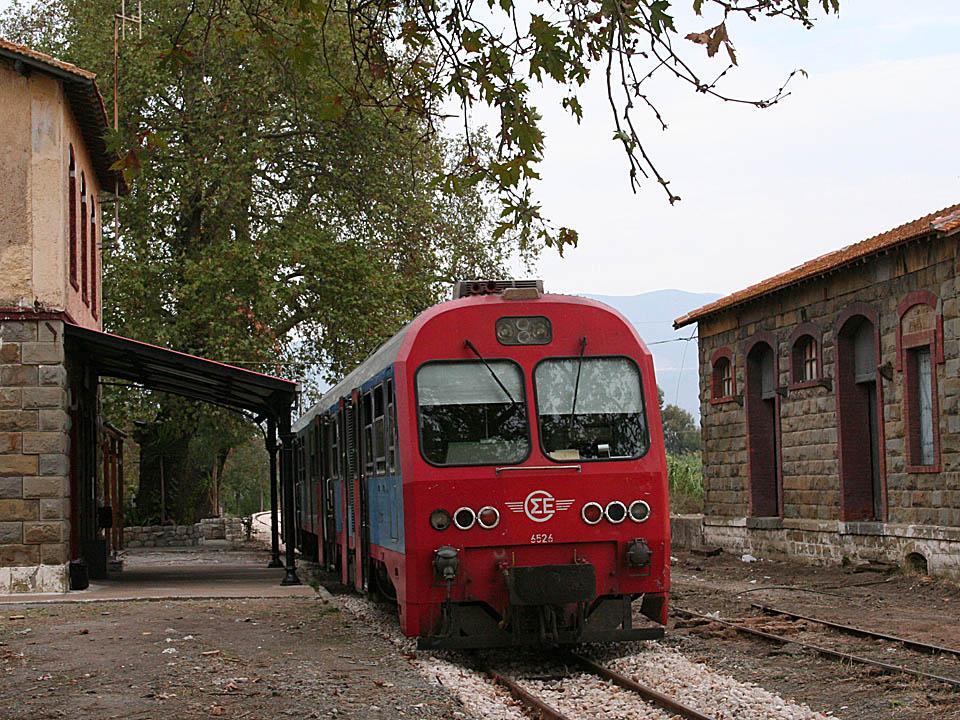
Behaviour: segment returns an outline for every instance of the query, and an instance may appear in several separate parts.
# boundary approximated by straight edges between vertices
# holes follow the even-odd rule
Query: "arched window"
[[[88,280],[88,254],[87,191],[85,176],[81,171],[80,180],[81,205],[80,212],[80,249],[81,293],[83,302],[89,305]]]
[[[944,362],[943,345],[943,323],[942,308],[936,295],[926,290],[910,292],[898,306],[897,351],[897,368],[903,372],[903,392],[907,463],[907,472],[940,472],[940,414],[937,366]]]
[[[72,143],[69,148],[69,171],[68,210],[69,216],[68,220],[69,236],[68,240],[69,264],[69,273],[70,281],[74,289],[79,289],[77,273],[78,266],[77,259],[77,199],[75,154]]]
[[[712,361],[711,402],[715,403],[732,400],[736,391],[732,355],[728,348],[722,348],[715,352]]]
[[[90,204],[90,271],[91,275],[90,288],[91,308],[93,316],[98,318],[98,294],[99,284],[98,259],[99,255],[97,237],[97,211],[95,199],[91,197]]]
[[[805,322],[796,326],[790,336],[790,376],[789,389],[794,390],[819,385],[823,382],[822,355],[822,331],[815,323]]]
[[[813,381],[818,378],[818,352],[817,341],[810,335],[803,335],[793,344],[792,355],[792,378],[794,383],[801,383]]]

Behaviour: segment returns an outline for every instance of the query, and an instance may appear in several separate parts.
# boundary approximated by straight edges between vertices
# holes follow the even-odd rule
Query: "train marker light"
[[[615,500],[607,504],[605,511],[605,515],[609,522],[616,524],[623,522],[627,514],[627,508],[622,502]]]
[[[600,522],[603,516],[603,509],[597,502],[588,502],[583,507],[581,513],[582,518],[587,524],[594,525]]]
[[[488,529],[492,529],[497,526],[500,520],[500,515],[497,509],[491,506],[484,506],[477,514],[477,520],[481,527]]]
[[[430,516],[430,524],[435,530],[442,531],[448,528],[451,523],[451,517],[448,511],[444,509],[437,509],[432,512]]]
[[[629,507],[629,515],[632,520],[639,523],[644,522],[649,518],[651,511],[650,506],[644,500],[634,500]]]
[[[461,530],[467,530],[471,528],[476,521],[476,514],[470,507],[461,507],[454,515],[454,523],[457,528]]]

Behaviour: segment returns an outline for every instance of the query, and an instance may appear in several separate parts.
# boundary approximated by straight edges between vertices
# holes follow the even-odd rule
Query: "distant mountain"
[[[679,290],[669,289],[628,296],[585,295],[609,305],[623,313],[634,325],[653,353],[658,384],[664,392],[665,402],[678,405],[691,413],[698,422],[700,413],[699,397],[698,356],[696,339],[686,341],[696,330],[696,325],[675,332],[672,326],[673,320],[691,310],[706,304],[721,296],[714,293],[696,293]]]

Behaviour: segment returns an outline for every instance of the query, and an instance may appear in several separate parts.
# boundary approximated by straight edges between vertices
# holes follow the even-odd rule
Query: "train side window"
[[[375,472],[379,475],[385,474],[386,470],[385,428],[383,386],[379,385],[373,390],[373,449],[375,465]]]
[[[339,418],[339,412],[332,416],[328,429],[330,437],[330,451],[329,455],[330,469],[330,477],[333,479],[339,479],[340,475]]]
[[[367,474],[372,474],[374,470],[373,441],[373,409],[372,394],[368,392],[363,395],[362,404],[363,446],[363,454],[365,470]]]
[[[387,407],[385,418],[386,421],[385,430],[387,449],[387,468],[389,473],[395,473],[397,469],[396,452],[396,427],[395,402],[393,384],[392,380],[388,379],[385,384],[385,392]]]

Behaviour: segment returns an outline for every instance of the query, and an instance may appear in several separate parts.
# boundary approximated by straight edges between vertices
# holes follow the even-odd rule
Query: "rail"
[[[577,653],[566,651],[559,658],[578,666],[585,671],[638,695],[646,702],[659,707],[686,720],[715,720],[713,718],[685,705],[677,700]],[[543,700],[521,686],[516,680],[484,666],[483,670],[490,676],[493,682],[507,689],[511,696],[534,713],[542,720],[570,720],[570,718]]]
[[[947,684],[960,688],[960,679],[956,678],[938,675],[898,665],[839,651],[790,638],[759,630],[727,620],[672,606],[671,612],[682,616],[719,624],[732,629],[738,632],[781,644],[790,644],[808,649],[826,658],[842,662],[861,664],[879,668],[889,672],[901,673]]]

